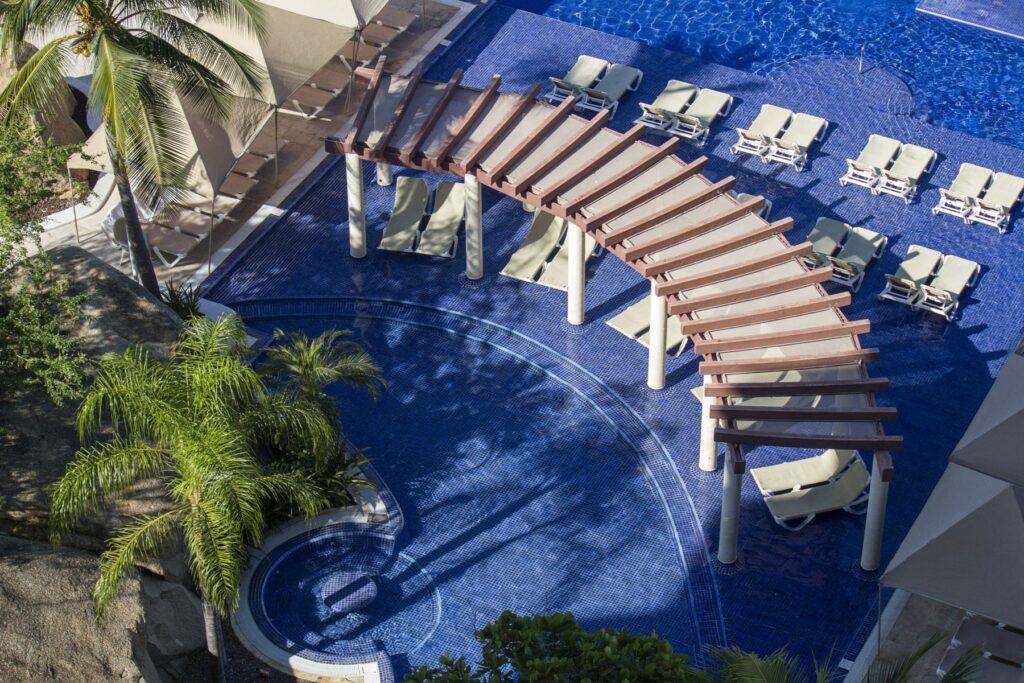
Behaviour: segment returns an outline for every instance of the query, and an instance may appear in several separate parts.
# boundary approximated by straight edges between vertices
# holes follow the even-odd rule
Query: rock
[[[152,653],[168,657],[177,657],[195,652],[206,647],[201,603],[195,595],[179,584],[142,575],[142,589],[146,599],[145,624],[148,645]]]

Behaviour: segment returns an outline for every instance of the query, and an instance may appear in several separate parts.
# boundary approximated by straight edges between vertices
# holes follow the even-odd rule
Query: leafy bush
[[[188,322],[200,316],[199,303],[201,296],[201,286],[193,286],[188,284],[176,285],[168,280],[162,293],[162,299],[183,321]]]

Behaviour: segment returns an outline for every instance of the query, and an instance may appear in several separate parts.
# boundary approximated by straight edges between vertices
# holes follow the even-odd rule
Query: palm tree
[[[144,559],[154,557],[171,538],[183,538],[190,572],[203,603],[209,651],[216,656],[220,653],[217,616],[229,613],[238,605],[240,576],[248,561],[247,547],[259,542],[268,506],[282,501],[310,516],[327,506],[320,487],[299,472],[264,472],[253,453],[264,444],[303,443],[312,451],[326,450],[333,445],[333,425],[316,410],[289,392],[269,392],[247,361],[244,326],[235,315],[214,323],[201,317],[184,330],[168,361],[153,358],[143,347],[133,347],[121,355],[108,355],[101,360],[98,376],[80,405],[77,418],[83,446],[52,493],[51,525],[56,538],[89,511],[124,497],[139,480],[159,476],[171,506],[160,515],[140,515],[118,530],[103,553],[94,595],[99,616],[117,595],[124,578]],[[113,437],[101,442],[92,438],[104,426],[112,427]]]
[[[108,150],[126,222],[131,261],[143,287],[159,297],[158,284],[133,197],[133,190],[152,206],[159,194],[181,183],[188,160],[188,125],[174,102],[179,97],[213,120],[224,120],[237,96],[256,92],[264,76],[252,59],[182,17],[188,15],[209,15],[244,29],[261,31],[261,17],[257,0],[56,0],[6,0],[0,4],[0,57],[11,57],[27,39],[48,39],[0,93],[0,121],[7,123],[27,113],[49,112],[67,91],[65,76],[69,75],[74,55],[90,60],[92,76],[88,98],[90,107],[99,111],[106,126]]]

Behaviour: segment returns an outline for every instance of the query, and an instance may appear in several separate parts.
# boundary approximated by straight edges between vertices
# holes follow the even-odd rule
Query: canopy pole
[[[874,571],[879,569],[889,487],[892,474],[891,458],[888,452],[880,451],[875,453],[872,466],[868,503],[862,551],[860,565],[866,571]]]
[[[346,99],[345,110],[347,114],[350,107],[352,98],[355,78],[356,62],[358,55],[358,47],[361,37],[362,27],[355,28],[355,33],[352,40],[353,44],[352,59],[349,65],[350,71],[350,77],[348,85],[348,91]]]
[[[215,191],[211,196],[210,224],[210,228],[208,240],[208,257],[207,278],[212,274],[212,257],[213,253],[212,248],[215,226],[215,201],[217,193]]]
[[[727,448],[727,456],[723,471],[723,491],[721,511],[718,556],[719,561],[724,564],[734,564],[737,558],[739,519],[742,483],[743,465],[737,461],[734,449],[740,447],[730,444]]]
[[[391,164],[386,162],[378,162],[376,165],[376,181],[379,186],[390,186],[393,182],[393,168]]]
[[[464,178],[466,193],[465,209],[466,213],[465,218],[466,277],[474,281],[482,278],[484,274],[483,269],[482,198],[482,188],[478,179],[473,174],[466,174]]]
[[[274,128],[274,185],[276,189],[279,185],[279,152],[280,154],[278,122],[279,112],[279,106],[275,104],[274,107],[274,122],[273,120]]]
[[[364,192],[361,160],[357,154],[345,154],[347,178],[348,199],[349,240],[350,254],[352,258],[362,258],[367,254],[364,203]]]
[[[77,211],[71,172],[69,166],[66,166],[69,188],[69,192],[71,196],[71,206],[73,214],[73,219],[76,237],[76,241],[79,245],[81,242],[79,230],[79,225],[77,219]]]
[[[657,282],[652,279],[651,284],[650,309],[650,325],[648,337],[648,367],[647,384],[649,388],[656,390],[664,389],[665,383],[665,372],[667,337],[667,301],[665,297],[657,295]]]
[[[585,269],[584,238],[583,229],[574,224],[570,223],[567,229],[568,255],[568,293],[567,318],[569,323],[573,325],[583,325],[585,316]]]
[[[718,421],[710,416],[711,407],[714,399],[705,392],[702,396],[701,403],[701,426],[699,448],[699,466],[702,471],[709,472],[717,471],[717,456],[718,446],[715,440],[715,431]],[[704,385],[705,389],[710,383],[710,376],[704,375]]]

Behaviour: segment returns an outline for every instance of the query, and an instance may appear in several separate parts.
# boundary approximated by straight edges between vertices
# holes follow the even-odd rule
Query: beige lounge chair
[[[758,115],[747,129],[737,128],[738,141],[729,149],[734,155],[745,154],[757,156],[762,156],[768,153],[773,139],[778,137],[789,124],[793,116],[793,112],[787,109],[770,104],[763,104]]]
[[[416,14],[395,8],[396,7],[387,6],[372,18],[372,23],[379,24],[388,27],[405,30],[410,26],[417,16]]]
[[[812,244],[812,253],[804,259],[808,266],[813,268],[825,265],[830,257],[834,256],[849,233],[851,226],[835,219],[824,217],[820,217],[806,239]]]
[[[960,167],[958,174],[948,189],[940,189],[941,197],[939,202],[932,210],[934,216],[941,213],[955,216],[968,221],[968,214],[975,205],[976,201],[991,181],[993,174],[992,170],[964,162]]]
[[[548,77],[552,84],[552,91],[544,97],[549,103],[558,103],[571,96],[577,95],[579,89],[593,86],[609,67],[609,61],[587,55],[580,55],[571,69],[562,78]]]
[[[892,166],[884,170],[872,190],[876,194],[886,194],[903,198],[907,204],[911,203],[918,190],[919,183],[924,174],[931,171],[938,157],[937,153],[933,150],[912,144],[905,144]]]
[[[617,331],[647,347],[649,346],[650,319],[650,295],[630,306],[607,321],[607,324]],[[669,354],[678,355],[685,349],[687,339],[682,333],[679,323],[672,315],[668,315],[666,331],[666,350]]]
[[[344,92],[348,86],[351,79],[351,74],[342,69],[341,66],[334,63],[328,63],[312,75],[308,80],[307,85],[313,88],[324,91],[336,96]]]
[[[848,169],[845,175],[840,178],[841,185],[854,184],[869,188],[873,188],[879,180],[884,170],[888,168],[895,156],[900,152],[902,145],[899,141],[879,135],[871,134],[867,144],[855,160],[847,160]]]
[[[844,510],[852,514],[863,514],[864,510],[855,508],[867,500],[866,490],[869,483],[869,473],[861,460],[857,458],[851,461],[850,465],[833,479],[824,484],[791,490],[785,493],[764,496],[764,500],[774,520],[785,529],[796,532],[812,521],[817,515],[837,510]]]
[[[959,301],[966,289],[974,284],[980,271],[980,264],[952,255],[945,256],[934,277],[926,284],[920,286],[921,293],[914,303],[916,308],[932,312],[951,320],[955,315],[959,305]]]
[[[1005,233],[1010,221],[1011,212],[1024,191],[1024,179],[1005,173],[997,173],[991,185],[983,196],[979,198],[967,217],[968,222],[977,222],[996,227],[1001,233]]]
[[[454,256],[457,244],[457,234],[465,213],[465,184],[442,180],[435,191],[434,208],[415,248],[416,253],[424,255],[450,257]]]
[[[803,113],[797,113],[781,138],[772,139],[770,148],[765,156],[765,161],[783,163],[794,167],[799,173],[805,169],[807,163],[809,150],[814,143],[822,140],[828,128],[828,121],[822,118]]]
[[[609,110],[613,117],[616,113],[619,101],[627,92],[636,90],[642,81],[643,73],[639,70],[629,66],[620,64],[612,64],[592,87],[580,87],[576,92],[578,99],[574,108],[597,112]]]
[[[887,237],[879,233],[860,227],[851,227],[848,232],[848,236],[837,254],[827,258],[833,269],[831,281],[850,287],[854,292],[858,291],[863,281],[867,267],[882,254],[888,241]]]
[[[541,275],[537,280],[538,284],[564,291],[568,291],[568,279],[569,249],[568,242],[564,241],[550,262],[546,264]],[[588,261],[596,247],[596,242],[588,233],[584,238],[584,259]],[[573,226],[567,229],[578,229]]]
[[[414,251],[419,234],[419,229],[423,219],[427,205],[428,191],[426,184],[422,179],[408,176],[399,176],[396,184],[394,208],[384,231],[378,249],[386,251],[409,252]]]
[[[670,80],[654,102],[649,104],[641,103],[642,116],[633,122],[644,125],[657,130],[664,130],[671,127],[676,118],[686,107],[698,93],[700,89],[696,86],[689,83],[677,80]]]
[[[907,255],[893,275],[886,275],[887,282],[883,291],[879,295],[879,300],[889,300],[912,306],[920,295],[920,287],[930,279],[942,261],[943,255],[938,251],[917,245],[910,245]]]
[[[734,100],[731,95],[703,87],[691,104],[678,116],[670,127],[664,130],[668,133],[685,139],[694,140],[700,147],[705,144],[710,134],[712,126],[719,116],[727,116]]]
[[[559,218],[550,213],[539,210],[534,212],[534,218],[527,238],[512,256],[500,273],[509,277],[529,282],[535,282],[545,263],[562,240],[566,226],[564,219]]]
[[[328,90],[319,89],[308,84],[304,84],[291,94],[289,101],[293,108],[280,108],[281,112],[298,116],[308,120],[314,120],[331,121],[328,117],[321,117],[322,112],[334,101],[338,94]]]
[[[834,480],[837,476],[848,468],[854,459],[860,459],[855,450],[829,449],[817,456],[751,469],[751,475],[764,496],[775,495],[827,483]]]
[[[206,237],[197,237],[183,233],[172,228],[162,226],[152,223],[142,225],[149,245],[160,261],[167,267],[174,267],[194,250]]]

